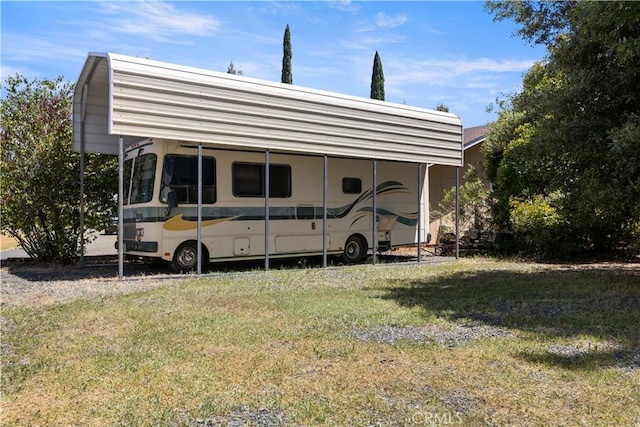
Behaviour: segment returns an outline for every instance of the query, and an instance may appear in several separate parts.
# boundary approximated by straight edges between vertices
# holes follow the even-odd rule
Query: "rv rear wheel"
[[[361,237],[357,235],[352,235],[347,239],[342,256],[343,261],[350,264],[357,263],[363,260],[367,253],[367,249],[365,241]]]
[[[177,273],[187,273],[196,271],[198,259],[197,242],[190,241],[182,243],[175,251],[171,264],[173,271]],[[202,264],[203,268],[208,259],[207,249],[204,247]]]

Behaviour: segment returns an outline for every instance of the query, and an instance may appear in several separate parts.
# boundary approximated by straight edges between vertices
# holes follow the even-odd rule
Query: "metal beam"
[[[422,204],[422,190],[423,192],[422,183],[422,164],[418,163],[417,168],[418,183],[417,190],[418,217],[417,238],[417,262],[420,263],[422,258],[421,247],[421,241],[422,225],[423,219],[422,217],[423,213]]]
[[[376,263],[377,238],[377,229],[378,231],[377,222],[377,160],[373,158],[372,169],[372,179],[373,183],[372,186],[372,264]]]
[[[80,226],[80,266],[85,266],[85,261],[84,257],[85,253],[85,228],[84,224],[85,206],[85,182],[84,178],[85,170],[85,154],[84,139],[81,135],[80,154]],[[81,133],[84,134],[84,120],[81,123]]]
[[[456,226],[455,224],[456,232],[456,259],[459,259],[459,240],[460,235],[459,231],[460,203],[460,178],[459,180],[460,174],[460,167],[456,167]]]
[[[119,175],[118,182],[118,274],[119,280],[123,280],[124,276],[124,223],[123,203],[124,191],[124,146],[123,137],[120,135],[118,139],[119,143],[118,155],[119,159],[118,164]]]
[[[264,243],[265,253],[265,260],[264,267],[265,271],[269,270],[269,226],[270,218],[269,220],[270,212],[270,193],[269,189],[270,185],[270,153],[269,149],[266,149],[265,154],[264,182],[265,204],[265,239]]]
[[[197,212],[197,273],[198,275],[202,274],[203,255],[202,244],[202,171],[202,144],[201,141],[198,145],[198,169],[197,173],[198,177]]]
[[[322,242],[323,248],[322,263],[322,267],[325,268],[327,267],[327,234],[328,230],[327,225],[327,202],[328,180],[328,157],[326,153],[323,157],[323,220],[322,230],[323,234]]]

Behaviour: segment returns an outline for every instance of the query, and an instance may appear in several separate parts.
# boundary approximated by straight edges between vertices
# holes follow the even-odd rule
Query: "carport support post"
[[[455,227],[456,229],[456,259],[459,259],[459,230],[460,202],[460,178],[459,180],[460,172],[460,167],[457,166],[456,169],[456,223]]]
[[[118,159],[118,274],[119,280],[123,280],[124,274],[123,264],[124,260],[124,231],[123,227],[124,223],[123,205],[124,187],[124,146],[123,137],[119,135],[118,142],[119,140]]]
[[[372,186],[372,264],[376,264],[377,235],[377,170],[377,160],[373,158],[372,171],[372,179],[373,183]]]
[[[85,158],[84,141],[82,141],[80,145],[81,150],[80,153],[80,265],[82,268],[85,264],[85,260],[84,258],[85,252],[85,229],[84,225],[85,205],[85,183],[84,179],[85,169]],[[82,136],[84,134],[83,129],[81,132]],[[83,127],[84,122],[80,125]]]
[[[265,204],[265,239],[264,243],[265,253],[265,263],[264,265],[265,271],[269,271],[269,215],[270,207],[269,205],[270,193],[269,189],[270,185],[270,153],[269,149],[266,149],[265,154],[264,182]]]
[[[86,205],[85,202],[85,183],[84,179],[85,171],[85,125],[86,105],[88,93],[88,86],[86,83],[83,87],[81,110],[80,133],[80,252],[80,266],[84,266],[85,262],[84,256],[85,252],[85,235],[84,218]]]
[[[197,274],[202,274],[202,263],[203,259],[202,240],[202,145],[201,141],[198,145],[198,185],[197,208]]]
[[[417,238],[417,262],[420,263],[421,261],[421,248],[422,216],[423,215],[422,208],[422,164],[418,163],[417,165],[418,187],[417,193],[418,215]]]
[[[323,248],[322,263],[322,267],[327,268],[327,202],[328,175],[328,158],[327,154],[324,154],[323,159],[323,220],[322,218],[323,224],[322,229],[323,235],[322,242]]]

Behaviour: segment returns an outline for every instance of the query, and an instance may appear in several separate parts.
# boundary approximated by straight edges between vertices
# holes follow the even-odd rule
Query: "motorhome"
[[[347,262],[359,262],[369,253],[395,246],[425,241],[428,221],[427,164],[439,164],[459,167],[463,164],[462,143],[462,122],[456,114],[397,104],[112,53],[89,53],[75,88],[73,102],[73,143],[77,152],[111,154],[119,156],[118,239],[119,274],[122,278],[124,254],[171,262],[175,271],[201,270],[201,262],[265,257],[265,269],[270,258],[318,254],[338,254]]]
[[[125,152],[124,175],[124,250],[126,254],[152,260],[167,260],[177,273],[196,269],[197,253],[198,154],[195,144],[177,141],[146,139],[130,146]],[[361,261],[373,245],[371,232],[374,218],[377,222],[377,250],[385,250],[398,245],[415,244],[418,221],[417,205],[422,182],[416,165],[404,162],[377,161],[376,214],[372,212],[373,189],[371,160],[331,157],[327,161],[327,254],[340,255],[344,262],[353,263]],[[225,261],[237,259],[259,259],[265,257],[265,153],[249,150],[205,148],[202,155],[202,203],[201,225],[204,262]],[[282,153],[273,153],[269,163],[269,246],[272,258],[323,254],[323,156]]]

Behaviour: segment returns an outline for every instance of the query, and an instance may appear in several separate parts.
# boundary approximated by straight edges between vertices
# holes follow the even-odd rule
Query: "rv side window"
[[[164,160],[162,179],[162,185],[160,193],[161,202],[167,203],[169,191],[175,192],[178,204],[197,204],[198,200],[198,160],[197,156],[174,155],[167,155]],[[216,202],[215,158],[210,157],[202,157],[202,204],[212,204]]]
[[[123,204],[128,206],[129,202],[129,195],[130,191],[131,177],[133,165],[133,159],[127,159],[124,164],[124,169],[123,173],[124,181],[124,185]]]
[[[131,204],[151,202],[153,196],[157,156],[154,154],[142,154],[135,158],[134,161],[131,181],[130,200]]]
[[[360,194],[362,191],[362,184],[361,179],[357,178],[346,177],[342,179],[342,192],[345,194]]]
[[[243,163],[237,162],[233,164],[233,194],[237,197],[264,197],[265,193],[264,188],[265,165],[257,163]],[[289,165],[275,164],[269,164],[270,175],[269,196],[272,198],[287,198],[291,197],[291,168]]]

